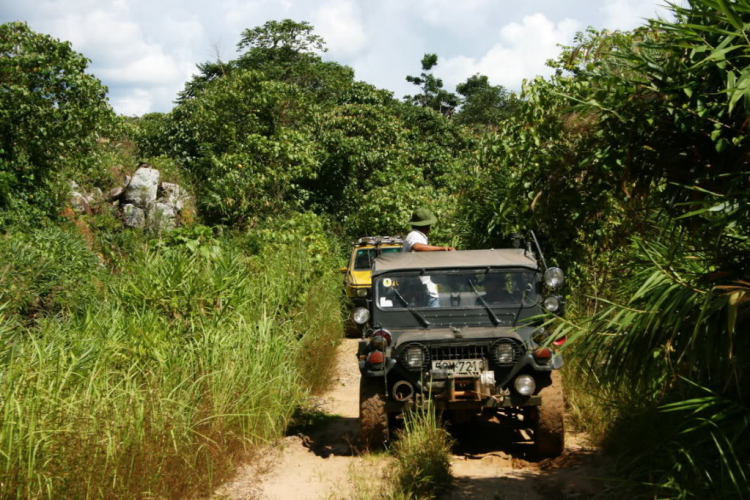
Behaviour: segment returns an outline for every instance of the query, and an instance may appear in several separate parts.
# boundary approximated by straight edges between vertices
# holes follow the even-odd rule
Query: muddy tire
[[[374,378],[360,377],[360,411],[359,415],[360,425],[360,433],[363,446],[370,449],[377,449],[387,446],[389,439],[389,422],[388,415],[385,409],[385,400],[384,381],[379,378]]]
[[[551,374],[552,384],[540,390],[539,394],[542,398],[542,404],[535,409],[534,422],[534,439],[538,454],[543,457],[556,457],[564,451],[564,405],[562,379],[559,370],[554,370]]]

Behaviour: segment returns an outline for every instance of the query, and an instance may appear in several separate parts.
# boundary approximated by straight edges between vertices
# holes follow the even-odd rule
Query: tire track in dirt
[[[329,391],[315,400],[316,408],[326,414],[320,423],[301,431],[294,431],[261,454],[263,458],[240,468],[235,478],[215,491],[214,500],[349,500],[353,494],[351,482],[352,471],[374,466],[371,457],[367,462],[355,453],[351,444],[356,440],[358,432],[359,373],[356,361],[357,339],[344,339],[337,351],[337,371]],[[441,497],[446,500],[547,499],[583,499],[591,497],[601,490],[601,485],[590,478],[597,475],[594,462],[599,459],[593,450],[586,447],[584,436],[566,433],[566,453],[553,460],[535,461],[533,447],[524,431],[511,429],[494,421],[479,420],[450,429],[457,441],[452,457],[453,488]]]

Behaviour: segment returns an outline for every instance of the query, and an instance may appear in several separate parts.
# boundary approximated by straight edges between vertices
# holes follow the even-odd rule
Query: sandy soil
[[[351,478],[353,473],[372,466],[372,458],[359,457],[352,447],[358,432],[358,398],[359,374],[355,358],[357,339],[344,339],[337,352],[339,370],[330,390],[316,400],[316,407],[326,414],[320,424],[301,430],[294,430],[285,438],[262,454],[265,458],[239,469],[235,478],[215,491],[214,500],[343,500],[352,498]],[[600,460],[595,451],[585,446],[585,437],[571,433],[566,434],[566,452],[556,459],[539,461],[534,456],[533,447],[524,431],[509,429],[496,422],[479,420],[450,429],[457,442],[452,457],[453,488],[442,497],[446,500],[545,499],[586,499],[601,491],[602,484],[592,478],[597,475],[595,466]]]

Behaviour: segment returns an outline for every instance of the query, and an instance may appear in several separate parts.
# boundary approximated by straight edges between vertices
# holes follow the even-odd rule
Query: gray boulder
[[[72,208],[76,211],[80,213],[84,213],[91,214],[91,210],[88,198],[83,194],[75,191],[70,194],[69,201]]]
[[[91,197],[81,192],[79,185],[74,181],[69,181],[70,190],[68,201],[72,208],[77,212],[91,214],[92,212],[90,205],[92,201]]]
[[[159,182],[160,172],[156,169],[151,168],[146,164],[142,164],[136,171],[126,188],[123,194],[123,202],[126,204],[132,204],[140,208],[146,208],[156,201]]]
[[[184,208],[185,203],[188,201],[189,197],[187,193],[180,185],[172,183],[162,182],[161,185],[160,196],[159,201],[167,205],[171,205],[175,210],[180,211]]]
[[[149,228],[156,232],[173,229],[176,225],[176,212],[173,206],[163,203],[157,203],[152,206],[148,213]]]
[[[123,222],[126,227],[137,228],[143,228],[145,224],[146,214],[144,210],[132,204],[125,204],[123,207]]]

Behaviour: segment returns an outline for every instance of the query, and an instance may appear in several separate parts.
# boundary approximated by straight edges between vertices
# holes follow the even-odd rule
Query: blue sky
[[[327,41],[329,50],[323,57],[354,67],[357,78],[393,91],[399,96],[413,92],[404,76],[419,73],[422,54],[432,52],[439,54],[437,73],[450,88],[475,73],[487,74],[492,82],[517,90],[523,79],[550,73],[543,63],[559,52],[557,45],[570,43],[576,32],[591,26],[600,29],[630,29],[642,23],[644,18],[668,15],[661,0],[455,0],[27,0],[0,0],[0,22],[20,20],[28,22],[32,29],[71,42],[74,48],[92,60],[90,70],[110,88],[110,102],[119,114],[134,115],[171,109],[177,92],[194,71],[196,63],[216,58],[217,52],[223,60],[233,59],[241,31],[273,19],[289,18],[310,21]]]

